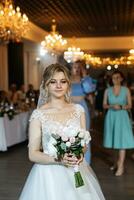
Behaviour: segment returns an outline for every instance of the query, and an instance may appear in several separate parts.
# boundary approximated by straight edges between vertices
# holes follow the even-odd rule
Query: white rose
[[[77,136],[78,132],[76,129],[71,129],[70,132],[70,136],[74,137]]]
[[[66,135],[62,135],[61,139],[65,142],[66,141],[68,141],[68,137]]]
[[[88,144],[91,139],[90,133],[87,131],[86,131],[84,139],[86,144]]]
[[[67,130],[67,133],[68,137],[73,137],[77,136],[77,132],[78,133],[76,129],[70,128]]]
[[[90,139],[87,139],[85,142],[87,145],[90,141]]]
[[[85,135],[89,135],[90,137],[90,132],[89,131],[85,131]]]
[[[69,141],[72,143],[76,142],[75,141],[75,137],[71,137]]]
[[[63,130],[64,134],[68,136],[69,137],[73,137],[77,136],[78,130],[75,128],[71,126],[67,127],[66,126]]]
[[[78,134],[79,138],[84,138],[85,134],[84,131],[80,131],[79,136]]]
[[[71,143],[70,142],[66,142],[66,146],[69,147],[71,146]]]
[[[81,146],[84,147],[85,146],[85,142],[83,138],[81,141]]]

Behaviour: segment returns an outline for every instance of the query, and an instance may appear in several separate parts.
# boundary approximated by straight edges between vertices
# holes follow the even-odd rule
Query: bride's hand
[[[84,155],[82,154],[81,153],[80,157],[77,162],[77,165],[79,165],[83,160]]]
[[[78,164],[79,160],[77,157],[71,154],[66,153],[63,158],[62,162],[65,166],[69,167],[67,166],[71,167]]]

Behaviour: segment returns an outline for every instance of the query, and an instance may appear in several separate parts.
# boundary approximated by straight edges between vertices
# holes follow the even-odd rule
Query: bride
[[[45,102],[41,107],[34,110],[32,114],[30,119],[29,136],[29,159],[35,163],[28,177],[19,199],[20,200],[70,200],[103,200],[105,199],[103,195],[97,179],[92,170],[85,161],[82,156],[78,159],[77,157],[66,154],[61,161],[56,159],[52,154],[52,148],[50,148],[50,141],[52,137],[52,130],[62,130],[66,127],[81,128],[85,129],[85,115],[84,110],[82,106],[78,104],[71,104],[69,95],[70,85],[70,74],[67,68],[58,64],[52,64],[45,69],[43,76],[42,89],[41,93],[45,92],[41,99]],[[79,165],[79,169],[81,174],[84,181],[84,185],[78,188],[75,187],[74,178],[74,166]],[[84,147],[83,152],[85,151],[86,147]]]

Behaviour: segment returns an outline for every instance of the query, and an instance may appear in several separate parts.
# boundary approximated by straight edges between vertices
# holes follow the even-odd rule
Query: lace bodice
[[[81,127],[80,119],[81,115],[84,111],[83,107],[81,105],[77,104],[71,104],[70,107],[62,109],[62,110],[56,108],[46,109],[35,109],[32,114],[30,118],[30,122],[31,121],[35,119],[40,121],[41,128],[42,142],[41,140],[43,151],[43,152],[48,154],[51,155],[52,153],[52,149],[51,142],[50,142],[52,138],[51,134],[57,132],[61,131],[61,133],[63,129],[67,127],[69,128],[73,127],[73,130],[75,126],[77,130],[79,128]]]

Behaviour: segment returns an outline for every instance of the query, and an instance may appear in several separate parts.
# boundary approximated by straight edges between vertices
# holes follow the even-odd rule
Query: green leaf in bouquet
[[[74,144],[73,142],[73,145],[77,145],[81,144],[81,140],[79,139],[78,138],[75,142]]]
[[[60,152],[58,153],[62,154],[66,151],[60,147],[62,146],[58,146],[57,148],[57,152]]]
[[[56,140],[57,142],[57,146],[61,144],[61,139]]]
[[[59,158],[63,157],[62,156],[62,154],[60,150],[59,152],[57,152],[58,159]]]
[[[71,145],[70,149],[72,150],[76,150],[80,148],[81,148],[81,143],[75,143]]]
[[[77,150],[71,152],[74,154],[75,154],[76,157],[80,157],[81,153],[81,151]]]
[[[60,138],[60,136],[56,134],[53,134],[52,132],[52,137],[57,140],[61,139]]]
[[[78,137],[76,137],[75,140],[75,142],[80,142],[80,138]]]

